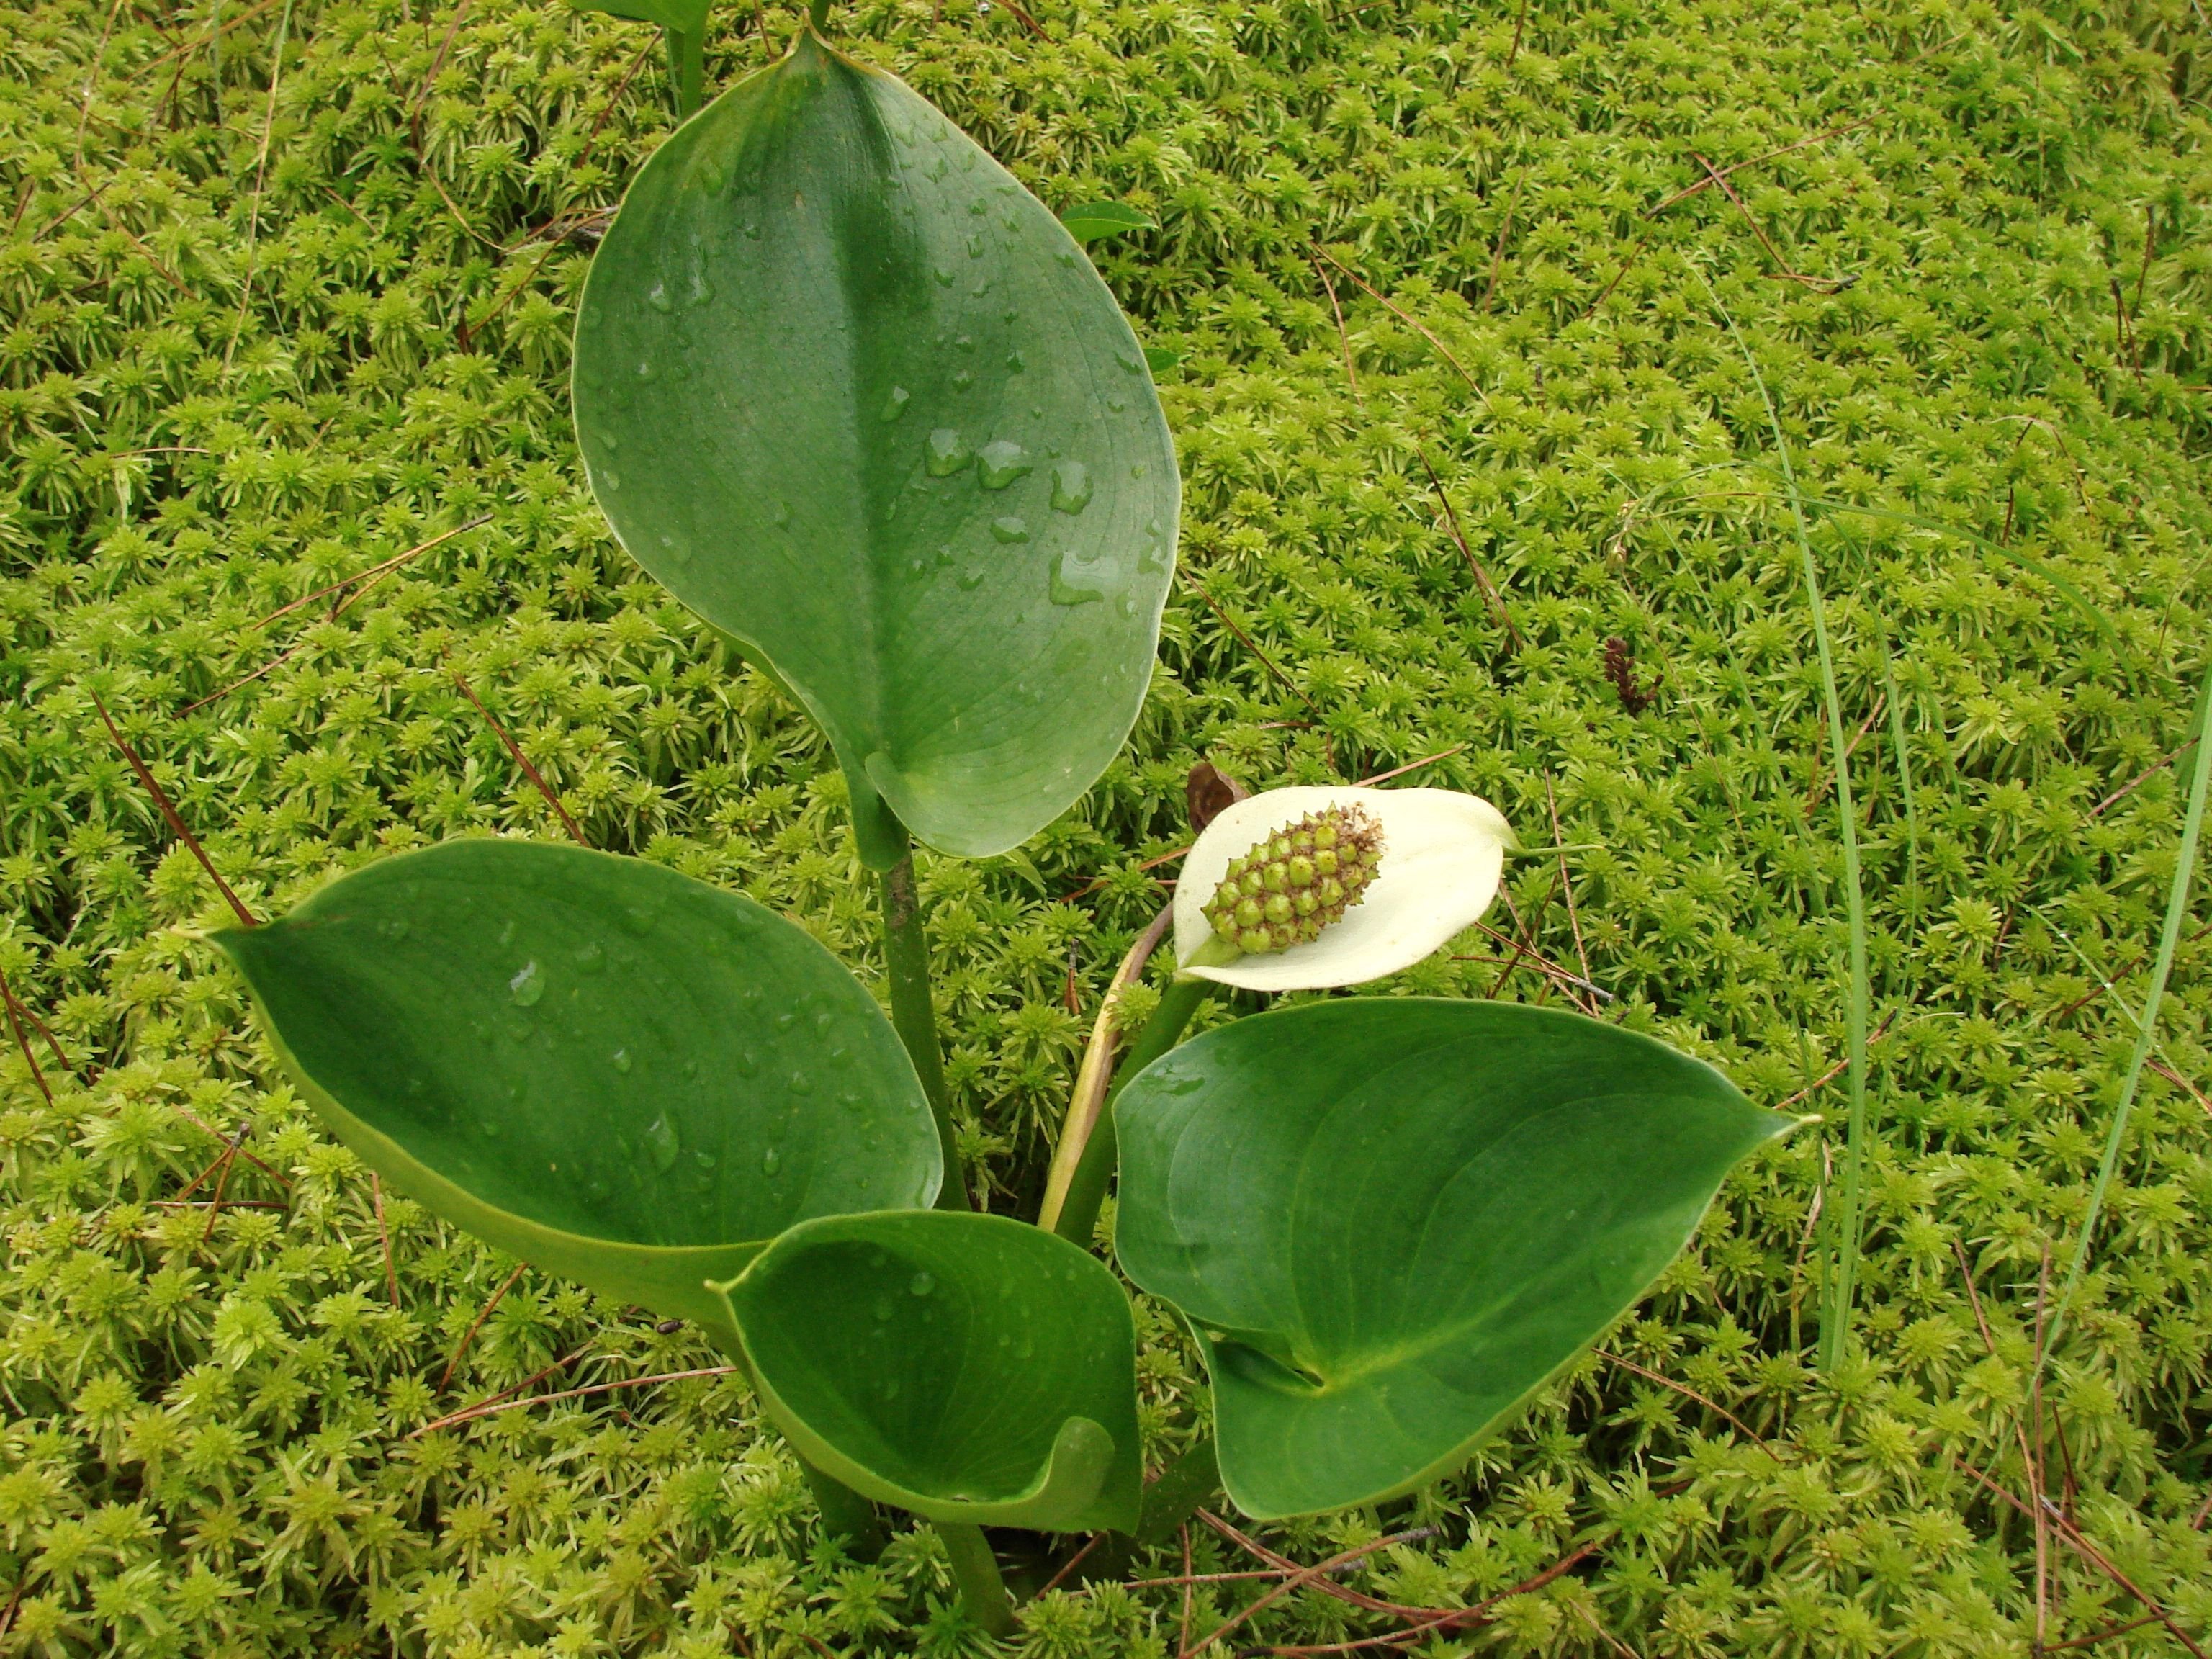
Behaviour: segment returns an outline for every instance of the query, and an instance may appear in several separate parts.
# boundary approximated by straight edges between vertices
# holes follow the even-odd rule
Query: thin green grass
[[[1774,404],[1749,345],[1701,266],[1694,266],[1743,357],[1765,408],[1793,514],[1815,640],[1834,771],[1846,890],[1850,972],[1847,1012],[1848,1109],[1845,1156],[1840,1194],[1831,1225],[1835,1249],[1822,1304],[1817,1361],[1822,1371],[1832,1371],[1845,1357],[1861,1243],[1867,1110],[1868,1032],[1869,994],[1866,913],[1846,738],[1824,602],[1798,485]]]
[[[2174,869],[2170,883],[2159,947],[2141,1016],[2129,1015],[2138,1029],[2118,1102],[2110,1127],[2067,1276],[2054,1315],[2053,1335],[2069,1311],[2090,1255],[2111,1182],[2117,1169],[2142,1075],[2155,1042],[2157,1020],[2188,910],[2189,892],[2212,779],[2212,744],[2195,740],[2195,763]],[[2212,708],[2212,660],[2208,660],[2190,732],[2191,741],[2203,738]]]

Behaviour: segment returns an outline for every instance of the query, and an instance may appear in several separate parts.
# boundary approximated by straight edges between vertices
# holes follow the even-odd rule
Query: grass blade
[[[1744,337],[1707,277],[1706,289],[1746,362],[1767,415],[1797,534],[1821,678],[1835,777],[1846,887],[1850,974],[1847,1015],[1848,1111],[1844,1168],[1834,1222],[1835,1258],[1822,1306],[1817,1362],[1823,1371],[1835,1369],[1844,1357],[1860,1250],[1867,1109],[1869,975],[1866,919],[1855,811],[1850,781],[1848,744],[1823,600],[1801,495],[1775,404]]]
[[[2154,1044],[2158,1012],[2178,948],[2212,780],[2212,744],[2198,742],[2187,805],[2159,945],[2119,1102],[2112,1122],[2056,1316],[2064,1317],[2088,1259],[2110,1185],[2117,1167],[2142,1074]],[[2207,662],[2191,732],[2201,735],[2212,712],[2212,661]]]

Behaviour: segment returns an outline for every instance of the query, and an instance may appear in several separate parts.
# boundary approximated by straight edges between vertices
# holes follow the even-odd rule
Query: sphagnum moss
[[[1085,805],[1013,857],[923,867],[963,1135],[1004,1210],[1033,1200],[1054,1114],[1105,979],[1159,904],[1188,767],[1202,755],[1249,784],[1342,782],[1449,751],[1412,777],[1485,795],[1539,844],[1556,799],[1564,856],[1517,860],[1498,928],[1402,976],[1409,990],[1590,1002],[1714,1060],[1764,1102],[1834,1114],[1844,981],[1833,792],[1793,534],[1758,392],[1691,272],[1708,269],[1771,391],[1804,495],[1893,515],[1809,508],[1862,812],[1874,1013],[1866,1248],[1851,1355],[1812,1376],[1822,1138],[1800,1136],[1735,1184],[1650,1301],[1469,1469],[1398,1508],[1271,1528],[1265,1542],[1305,1561],[1428,1525],[1338,1577],[1371,1597],[1442,1607],[1506,1592],[1593,1538],[1601,1547],[1439,1651],[1999,1655],[2130,1626],[2143,1611],[2051,1521],[2039,1607],[2034,1490],[2199,1647],[2212,1616],[2203,1504],[2209,1297],[2204,900],[2182,939],[2147,1078],[2081,1300],[2032,1393],[2045,1251],[2061,1279],[2126,1065],[2182,814],[2172,768],[2207,638],[2202,20],[2179,3],[2006,15],[1948,4],[1782,11],[1725,4],[1508,9],[1030,5],[1039,24],[914,3],[839,8],[839,28],[939,102],[1054,204],[1126,200],[1160,228],[1092,247],[1147,341],[1185,354],[1164,378],[1186,474],[1188,572],[1137,737]],[[408,1437],[470,1403],[714,1368],[704,1345],[526,1272],[437,1382],[512,1265],[441,1231],[310,1128],[192,927],[223,914],[99,728],[96,692],[254,908],[270,913],[373,853],[456,834],[559,830],[453,678],[463,672],[595,841],[745,889],[866,963],[872,914],[843,827],[841,782],[813,731],[628,565],[580,490],[562,386],[574,298],[605,210],[667,123],[651,29],[539,8],[299,3],[162,21],[83,1],[18,8],[0,55],[0,962],[52,1102],[0,1021],[0,1193],[9,1241],[0,1354],[0,1622],[33,1655],[970,1652],[927,1531],[864,1567],[820,1545],[799,1476],[727,1375],[577,1396]],[[1172,1652],[1185,1604],[1172,1588],[1055,1591],[1029,1614],[1028,1653]],[[1397,1626],[1307,1589],[1240,1625],[1231,1644],[1334,1643]],[[1193,1357],[1141,1308],[1147,1431],[1178,1443],[1199,1402]],[[2106,638],[2033,578],[1914,522],[1953,525],[2053,564],[2112,617]],[[739,7],[708,43],[714,85],[764,57]],[[1194,1640],[1261,1593],[1242,1581],[1193,1587]],[[1657,701],[1632,715],[1604,674],[1615,637]],[[2182,1652],[2155,1620],[2100,1641],[2100,1655]],[[1260,1565],[1200,1528],[1194,1572]]]

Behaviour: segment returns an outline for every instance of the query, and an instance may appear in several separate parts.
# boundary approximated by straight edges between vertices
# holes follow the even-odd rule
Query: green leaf
[[[837,1217],[793,1227],[724,1290],[764,1404],[803,1455],[861,1492],[936,1520],[1060,1530],[1133,1529],[1143,1480],[1135,1410],[1134,1335],[1127,1297],[1103,1263],[1056,1236],[1005,1217],[935,1210]]]
[[[1259,1520],[1327,1510],[1402,1493],[1452,1471],[1534,1390],[1637,1301],[1685,1243],[1731,1164],[1792,1123],[1751,1105],[1717,1072],[1652,1040],[1566,1012],[1485,1002],[1363,998],[1315,1004],[1244,1019],[1190,1041],[1132,1079],[1115,1107],[1121,1169],[1115,1249],[1131,1279],[1177,1307],[1195,1328],[1213,1382],[1221,1474],[1232,1501]]]
[[[805,35],[782,62],[738,83],[670,138],[640,172],[592,266],[577,328],[574,398],[592,486],[624,546],[686,604],[766,663],[825,728],[848,775],[868,862],[887,868],[901,850],[896,830],[870,827],[867,796],[878,793],[908,830],[937,848],[980,857],[1017,846],[1073,804],[1118,751],[1146,691],[1174,550],[1179,485],[1171,444],[1137,340],[1092,266],[1048,210],[915,93]]]
[[[1155,222],[1143,213],[1126,204],[1111,201],[1098,201],[1069,209],[1059,216],[1076,241],[1086,244],[1106,236],[1152,228]]]
[[[752,902],[645,861],[549,844],[471,838],[376,862],[329,884],[281,921],[214,936],[246,978],[279,1058],[334,1133],[394,1186],[457,1226],[616,1301],[721,1326],[726,1310],[704,1282],[733,1274],[785,1227],[815,1216],[930,1204],[942,1176],[937,1133],[910,1061],[871,995],[806,933]]]
[[[696,36],[702,33],[711,9],[711,0],[569,0],[575,9],[657,24],[668,30]]]

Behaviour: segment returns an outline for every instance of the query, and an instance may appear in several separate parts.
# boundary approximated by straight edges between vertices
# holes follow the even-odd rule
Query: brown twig
[[[328,595],[370,579],[380,577],[451,539],[488,523],[493,516],[489,512],[355,574],[338,580],[279,607],[253,625],[257,628],[264,627]]]
[[[1778,1462],[1785,1462],[1765,1438],[1736,1416],[1701,1393],[1668,1377],[1603,1350],[1594,1350],[1594,1356],[1684,1396],[1712,1411],[1752,1440]]]
[[[1526,167],[1516,177],[1513,194],[1509,200],[1494,247],[1493,256],[1482,299],[1477,309],[1487,312],[1493,299],[1501,273],[1506,242],[1510,236],[1519,199],[1526,179]]]
[[[1316,273],[1321,278],[1329,298],[1340,336],[1342,355],[1351,392],[1356,404],[1364,408],[1364,398],[1358,386],[1346,318],[1334,284],[1318,258],[1311,260]]]
[[[1239,1612],[1232,1615],[1194,1647],[1186,1639],[1178,1659],[1191,1659],[1197,1651],[1218,1641],[1274,1602],[1326,1575],[1390,1546],[1434,1534],[1435,1528],[1424,1528],[1384,1538],[1344,1552],[1321,1563],[1297,1570]]]
[[[1372,286],[1355,270],[1316,245],[1310,245],[1312,256],[1334,264],[1343,274],[1399,319],[1423,337],[1463,380],[1488,408],[1486,393],[1471,373],[1456,359],[1437,335]],[[1340,331],[1344,325],[1341,308],[1338,310],[1338,320]]]
[[[1053,39],[1037,21],[1016,0],[999,0],[1001,3],[1039,39],[1048,42]]]
[[[209,1206],[210,1212],[199,1242],[204,1248],[210,1241],[224,1206],[228,1182],[234,1170],[238,1150],[248,1132],[247,1126],[241,1124],[234,1133],[225,1150],[219,1157],[214,1167],[220,1170]]]
[[[505,1296],[515,1285],[527,1267],[527,1262],[519,1262],[508,1276],[492,1294],[465,1332],[449,1359],[437,1385],[436,1392],[442,1395],[450,1384],[459,1362],[468,1351],[481,1328]]]
[[[1528,961],[1541,971],[1565,983],[1582,988],[1608,1001],[1617,1000],[1614,994],[1586,978],[1574,975],[1531,947],[1527,953]],[[1473,926],[1503,945],[1516,945],[1517,940],[1479,921]]]
[[[1706,158],[1693,150],[1692,156],[1733,204],[1777,266],[1776,276],[1826,292],[1836,292],[1850,285],[1849,281],[1816,277],[1799,273],[1781,253],[1734,189]]]
[[[503,745],[555,812],[569,835],[580,846],[589,847],[591,843],[537,769],[503,726],[473,691],[464,675],[458,669],[453,673],[456,686],[484,718]]]
[[[1037,1593],[1040,1596],[1058,1587],[1097,1547],[1108,1535],[1105,1532],[1094,1533],[1084,1545],[1068,1559]]]
[[[1548,817],[1555,848],[1560,848],[1557,855],[1571,926],[1583,978],[1588,979],[1589,968],[1571,881],[1565,861],[1565,843],[1551,773],[1547,768],[1545,774]]]
[[[471,0],[460,0],[456,7],[447,32],[423,76],[416,97],[410,102],[417,109],[428,96],[433,84],[468,13]]]
[[[1422,445],[1414,443],[1415,453],[1443,510],[1451,537],[1460,549],[1470,569],[1506,631],[1516,650],[1524,648],[1526,642],[1513,623],[1500,591],[1467,541],[1452,503],[1442,481]]]
[[[1778,1103],[1771,1109],[1780,1111],[1803,1100],[1828,1084],[1847,1069],[1850,1061],[1846,1059],[1837,1062],[1814,1082]],[[1869,1049],[1885,1038],[1896,1018],[1896,1013],[1893,1010],[1868,1038],[1867,1046]]]
[[[224,897],[242,927],[252,928],[259,923],[218,872],[201,843],[185,823],[176,808],[130,743],[124,737],[96,694],[91,699],[112,738],[174,832],[180,838]]]
[[[447,1425],[453,1421],[465,1419],[482,1407],[508,1400],[584,1357],[597,1340],[599,1333],[595,1332],[583,1344],[522,1381],[490,1395],[447,1419],[438,1419],[410,1432],[408,1438],[416,1438]]]
[[[1191,576],[1186,582],[1223,623],[1253,654],[1271,676],[1306,705],[1319,720],[1324,714],[1319,705],[1288,677],[1227,613],[1200,581]]]
[[[151,59],[132,71],[134,76],[159,67],[173,60],[187,56],[199,48],[216,41],[224,31],[240,27],[278,4],[278,0],[261,0],[258,3],[236,15],[222,21],[209,32],[170,52]]]
[[[37,1087],[50,1108],[54,1104],[53,1093],[36,1059],[17,1012],[16,1000],[3,975],[0,975],[0,1001],[3,1001],[9,1025]]]
[[[738,1374],[741,1369],[735,1364],[702,1368],[599,1383],[540,1396],[489,1402],[441,1418],[410,1433],[408,1438],[416,1438],[433,1431],[511,1410],[531,1407],[571,1399],[591,1397],[637,1387],[702,1377],[717,1377]],[[566,1362],[558,1362],[531,1380],[538,1381]]]
[[[1873,708],[1845,748],[1844,759],[1847,763],[1869,734],[1873,726],[1887,708],[1887,692],[1877,696]],[[1808,819],[1832,784],[1824,763],[1816,758],[1815,776],[1808,790],[1804,812]]]
[[[2046,1504],[2057,1535],[2087,1562],[2141,1604],[2194,1659],[2208,1659],[2208,1656],[2171,1617],[2162,1606],[2144,1592],[2054,1507]],[[2016,1495],[1972,1465],[1959,1460],[1954,1465],[1993,1494],[2024,1515],[2029,1514],[2028,1506]]]
[[[2091,810],[2089,816],[2093,818],[2101,817],[2105,811],[2130,793],[2156,774],[2176,762],[2195,746],[2196,739],[2192,738],[2142,772]]]
[[[2155,1613],[2127,1622],[2109,1626],[2103,1630],[2087,1636],[2042,1644],[2042,1651],[2050,1652],[2092,1647],[2117,1637],[2159,1621]]]
[[[1718,179],[1872,124],[1881,118],[1878,115],[1863,118],[1718,170],[1717,175],[1707,177],[1673,194],[1644,212],[1644,216],[1649,219],[1676,203],[1711,187]],[[1714,175],[1710,163],[1705,164],[1709,175]]]
[[[1462,743],[1449,749],[1426,756],[1393,769],[1358,780],[1351,787],[1373,787],[1463,752],[1469,747],[1469,744]]]

